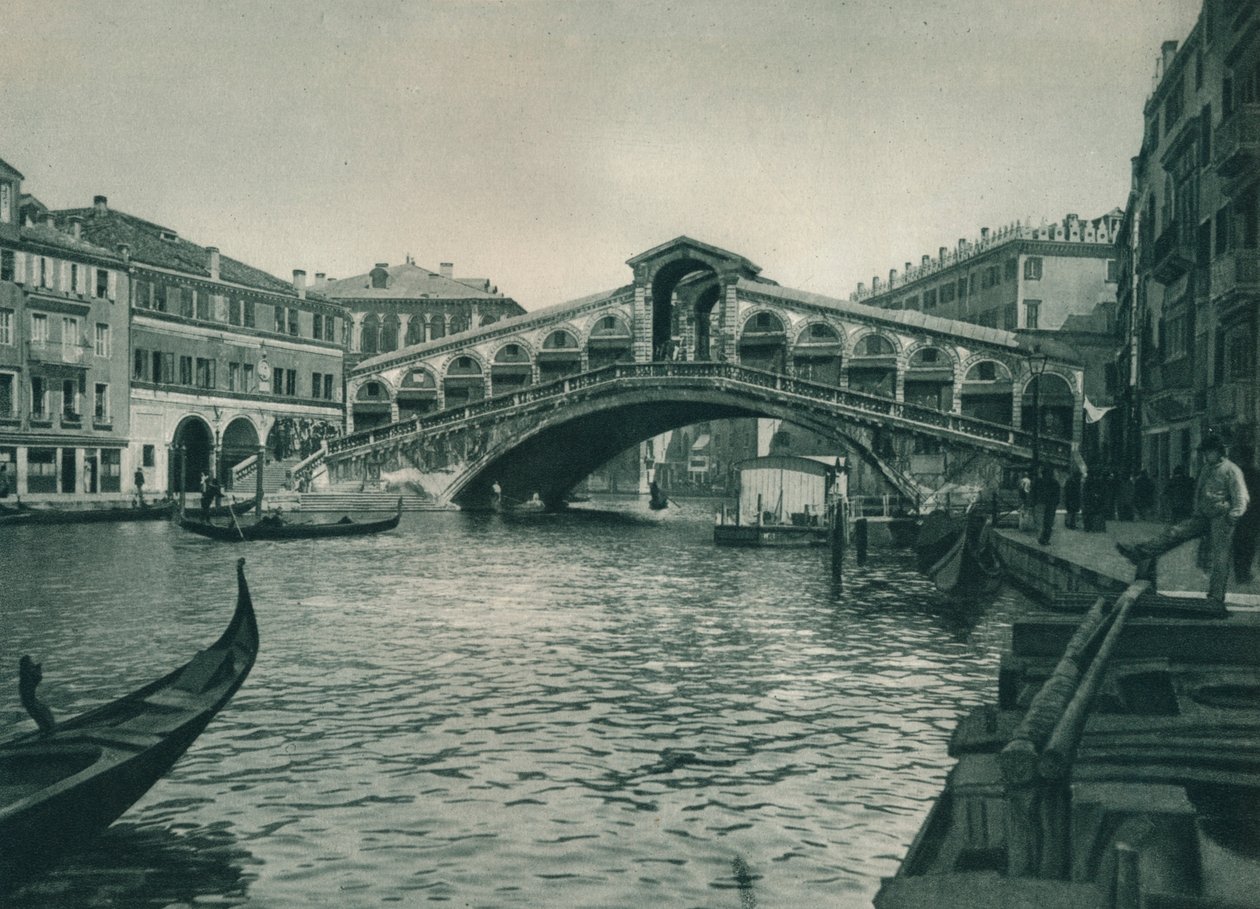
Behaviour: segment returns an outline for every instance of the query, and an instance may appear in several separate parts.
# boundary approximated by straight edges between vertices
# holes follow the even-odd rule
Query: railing
[[[84,357],[84,350],[82,346],[65,346],[61,344],[44,341],[28,340],[28,355],[30,360],[38,362],[51,363],[82,364]]]
[[[1032,448],[1033,433],[957,413],[854,391],[728,363],[694,362],[652,362],[617,364],[385,426],[359,432],[328,441],[328,454],[335,454],[505,411],[605,385],[644,381],[707,379],[775,393],[777,398],[789,395],[815,403],[836,405],[861,414],[935,427],[949,432],[1012,446]],[[1071,455],[1071,441],[1042,436],[1039,441],[1042,455],[1065,462]]]
[[[239,462],[231,468],[231,488],[238,489],[255,475],[258,468],[259,455],[254,454]]]
[[[305,458],[301,460],[291,468],[291,475],[296,485],[300,480],[310,480],[315,470],[325,457],[327,453],[328,444],[327,440],[321,440],[320,447]]]
[[[1243,104],[1220,123],[1215,132],[1213,162],[1220,174],[1227,177],[1240,173],[1246,168],[1249,158],[1260,150],[1260,103]]]

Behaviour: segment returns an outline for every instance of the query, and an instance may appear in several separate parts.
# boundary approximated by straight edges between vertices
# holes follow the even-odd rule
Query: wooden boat
[[[237,563],[237,602],[234,614],[221,638],[180,668],[119,699],[56,725],[50,732],[34,732],[0,743],[0,889],[44,862],[78,846],[108,827],[162,777],[235,693],[249,674],[259,648],[259,634],[241,559]]]
[[[649,507],[653,510],[662,510],[668,507],[669,502],[667,497],[656,483],[652,482],[650,485],[650,490]]]
[[[1202,610],[1188,615],[1183,599],[1153,595],[1138,581],[1117,600],[1099,597],[1084,616],[1034,612],[1016,621],[999,676],[996,702],[976,709],[961,720],[948,746],[957,763],[895,876],[886,879],[874,902],[878,909],[957,909],[994,906],[1035,906],[1046,909],[1257,906],[1260,855],[1260,614]]]
[[[959,597],[981,595],[994,592],[1001,584],[1003,572],[992,538],[991,522],[980,509],[973,507],[963,516],[954,516],[942,511],[935,511],[925,517],[920,527],[916,550],[920,571],[930,577],[938,588],[948,594]]]
[[[29,524],[61,524],[134,521],[151,520],[168,520],[175,510],[175,501],[165,501],[151,504],[114,507],[72,509],[52,508],[31,508],[23,522]]]
[[[399,525],[402,509],[402,500],[400,496],[396,513],[391,517],[376,521],[356,521],[346,516],[335,522],[295,522],[272,514],[254,521],[231,520],[223,524],[209,524],[183,516],[179,522],[183,529],[213,539],[226,542],[326,538],[370,535],[394,529]]]
[[[256,495],[246,500],[240,501],[231,501],[227,504],[212,507],[209,513],[212,518],[227,518],[231,513],[239,516],[245,514],[254,509],[260,502],[260,496]]]

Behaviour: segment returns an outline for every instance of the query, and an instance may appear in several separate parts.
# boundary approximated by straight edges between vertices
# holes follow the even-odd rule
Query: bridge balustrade
[[[717,378],[756,388],[768,389],[813,401],[823,401],[867,413],[891,417],[1014,446],[1032,447],[1033,434],[1027,431],[928,406],[901,401],[729,363],[659,362],[619,363],[438,412],[330,440],[328,450],[332,454],[412,434],[423,429],[432,429],[606,384],[628,380]],[[1042,436],[1039,440],[1041,451],[1047,457],[1067,461],[1071,452],[1070,440]]]

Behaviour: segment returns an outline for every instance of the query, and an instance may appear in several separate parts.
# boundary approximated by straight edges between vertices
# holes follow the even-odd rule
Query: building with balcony
[[[248,494],[254,486],[260,448],[266,447],[265,463],[281,472],[318,448],[323,438],[340,434],[343,424],[343,348],[350,322],[343,306],[309,291],[303,270],[295,270],[290,282],[181,237],[175,230],[111,208],[105,196],[96,196],[92,207],[60,210],[50,215],[58,227],[102,248],[116,251],[131,278],[118,299],[130,307],[130,332],[120,338],[130,390],[129,463],[144,470],[147,489],[157,493],[197,489],[203,470]]]
[[[75,498],[103,498],[126,492],[127,448],[129,437],[128,378],[126,367],[128,277],[125,257],[86,239],[77,223],[59,229],[31,196],[22,196],[22,173],[0,160],[0,465],[3,469],[0,491],[12,496],[53,502]],[[37,223],[23,214],[39,214]]]
[[[1144,466],[1157,478],[1167,478],[1179,464],[1193,471],[1192,453],[1208,427],[1221,431],[1237,452],[1256,443],[1260,385],[1256,353],[1260,337],[1260,244],[1257,197],[1260,180],[1260,9],[1242,0],[1206,0],[1194,27],[1184,42],[1165,41],[1157,64],[1155,88],[1144,106],[1144,140],[1132,163],[1131,193],[1117,244],[1121,275],[1117,324],[1118,373],[1126,389],[1117,413],[1118,462],[1128,469]]]

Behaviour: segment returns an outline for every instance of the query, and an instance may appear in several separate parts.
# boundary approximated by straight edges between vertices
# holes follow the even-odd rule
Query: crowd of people
[[[1061,485],[1053,468],[1046,466],[1039,476],[1027,475],[1020,480],[1021,529],[1037,533],[1040,545],[1050,545],[1059,506],[1064,510],[1064,528],[1087,532],[1105,533],[1109,521],[1167,522],[1159,534],[1133,545],[1117,544],[1118,551],[1137,566],[1139,576],[1152,572],[1158,556],[1190,540],[1199,539],[1198,566],[1209,572],[1208,599],[1222,603],[1230,570],[1238,584],[1252,581],[1260,532],[1260,476],[1251,447],[1239,444],[1234,452],[1236,461],[1227,457],[1226,446],[1218,436],[1208,432],[1199,448],[1203,466],[1193,478],[1184,465],[1177,466],[1161,490],[1145,468],[1126,476],[1096,463],[1085,472],[1073,468]]]

